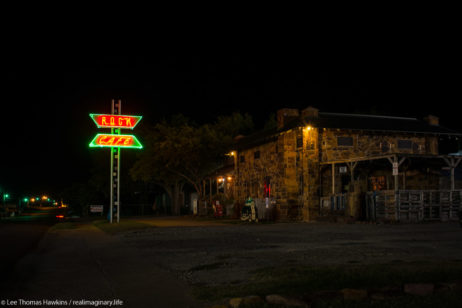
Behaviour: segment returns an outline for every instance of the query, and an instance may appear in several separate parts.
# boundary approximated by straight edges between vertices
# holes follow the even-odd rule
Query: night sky
[[[115,56],[93,55],[79,56],[62,54],[30,55],[26,56],[12,55],[3,59],[2,128],[0,188],[23,193],[28,191],[53,193],[87,177],[92,155],[100,149],[89,149],[88,144],[98,130],[87,114],[92,113],[110,113],[110,99],[123,99],[122,114],[144,115],[141,123],[152,123],[174,114],[182,113],[199,123],[212,122],[219,115],[227,115],[237,111],[251,114],[257,127],[262,127],[269,115],[284,107],[303,108],[312,105],[323,111],[353,113],[377,112],[390,115],[422,117],[428,114],[439,115],[441,125],[461,130],[460,112],[455,112],[456,105],[460,104],[459,81],[453,74],[454,68],[450,57],[443,57],[444,52],[415,53],[398,50],[385,50],[378,53],[368,51],[345,53],[340,56],[334,52],[320,56],[287,52],[283,53],[261,54],[182,56],[159,55],[145,56]]]

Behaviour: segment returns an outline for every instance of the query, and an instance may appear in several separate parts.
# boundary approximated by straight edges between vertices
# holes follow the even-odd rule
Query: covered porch
[[[353,158],[342,160],[322,162],[320,168],[320,184],[321,190],[319,216],[324,217],[330,216],[372,221],[381,220],[406,221],[440,220],[444,221],[458,219],[458,211],[462,207],[461,203],[462,185],[460,167],[461,155],[427,155],[394,153],[385,155]]]

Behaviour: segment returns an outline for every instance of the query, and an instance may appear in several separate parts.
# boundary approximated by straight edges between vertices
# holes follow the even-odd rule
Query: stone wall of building
[[[271,188],[271,197],[275,198],[279,219],[302,220],[307,221],[316,219],[319,213],[321,195],[327,196],[332,193],[332,177],[330,165],[321,165],[320,162],[340,161],[351,158],[385,155],[392,153],[427,154],[438,154],[438,141],[436,137],[402,133],[392,133],[388,134],[359,131],[332,129],[326,129],[306,126],[294,128],[280,133],[273,141],[240,151],[237,158],[238,172],[236,187],[237,198],[241,203],[250,196],[254,198],[265,198],[265,182],[269,181]],[[372,171],[368,169],[360,162],[355,170],[355,176],[348,192],[354,191],[358,195],[368,189],[368,182],[371,176],[382,176],[386,178],[387,189],[394,189],[391,164],[386,160],[382,169]],[[419,175],[414,175],[407,181],[407,187],[422,187],[422,181],[427,181],[426,187],[435,187],[435,177],[423,177]],[[344,174],[340,174],[338,167],[342,164],[337,164],[335,168],[335,193],[342,193],[346,189],[342,185],[346,178],[351,181],[349,170]],[[339,144],[338,137],[343,137],[344,144]],[[406,183],[399,177],[401,187]],[[351,208],[350,213],[357,212],[357,208]]]
[[[401,133],[392,133],[388,134],[380,133],[375,133],[360,131],[354,131],[335,129],[323,129],[321,136],[322,142],[322,161],[336,161],[350,158],[383,155],[390,153],[423,154],[429,154],[438,155],[438,141],[436,137],[427,137],[420,135]],[[352,145],[339,145],[338,140],[339,137],[348,137],[352,138]]]
[[[238,152],[238,198],[242,203],[249,195],[255,198],[264,198],[264,190],[265,180],[269,180],[271,187],[271,197],[275,199],[280,219],[301,220],[311,220],[319,211],[319,181],[318,170],[319,166],[318,155],[318,140],[317,129],[308,129],[299,127],[279,134],[276,141]]]

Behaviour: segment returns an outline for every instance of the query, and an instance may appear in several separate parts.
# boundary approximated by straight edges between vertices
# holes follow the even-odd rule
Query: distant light
[[[42,195],[42,200],[47,200],[48,198],[48,197],[44,195],[43,197]]]
[[[310,131],[312,128],[309,124],[306,128],[307,131]]]
[[[9,194],[4,194],[5,199],[6,198],[9,198]]]
[[[229,175],[227,178],[228,181],[231,181],[232,179],[231,175],[230,177]]]
[[[60,219],[64,218],[64,215],[56,215],[56,218],[62,218]]]
[[[218,177],[218,182],[223,182],[224,180],[224,179],[220,177],[219,179]]]
[[[31,202],[35,202],[35,198],[31,198],[30,200]]]
[[[24,202],[28,202],[30,200],[28,198],[24,198],[23,200]]]

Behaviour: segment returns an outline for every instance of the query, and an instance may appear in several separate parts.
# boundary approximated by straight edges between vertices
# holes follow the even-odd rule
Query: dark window
[[[398,143],[398,149],[412,149],[412,141],[410,140],[400,140],[399,138]]]
[[[245,156],[241,155],[240,157],[240,161],[241,163],[245,162]]]
[[[387,152],[389,151],[389,147],[388,143],[384,142],[385,143],[381,143],[381,151],[383,152]]]
[[[353,146],[353,137],[337,137],[337,140],[338,146]]]
[[[254,154],[254,159],[259,159],[260,157],[260,151],[255,151]]]
[[[299,148],[303,147],[303,140],[302,136],[298,137],[297,138],[297,148]]]

